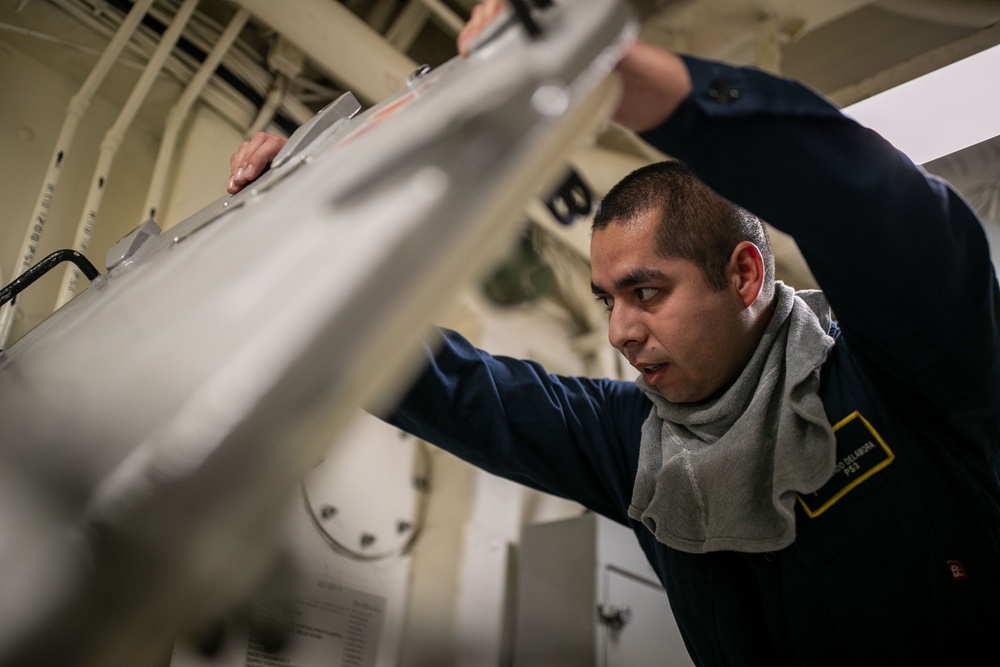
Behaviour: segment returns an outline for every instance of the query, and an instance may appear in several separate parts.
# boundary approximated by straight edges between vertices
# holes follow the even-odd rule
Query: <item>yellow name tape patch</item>
[[[893,453],[876,430],[859,412],[855,411],[833,426],[837,442],[837,461],[833,476],[823,487],[813,493],[798,496],[800,502],[809,517],[814,518],[823,513],[852,490],[891,463],[894,459]]]

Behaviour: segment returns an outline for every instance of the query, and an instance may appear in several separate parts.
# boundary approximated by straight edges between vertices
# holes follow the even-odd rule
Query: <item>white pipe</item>
[[[213,79],[206,88],[203,97],[204,101],[232,122],[238,128],[244,128],[256,111],[256,106],[228,85],[217,85]],[[114,28],[106,25],[95,18],[91,12],[84,11],[79,3],[72,0],[48,0],[53,4],[89,28],[100,34],[114,34]],[[157,41],[146,35],[144,30],[139,29],[135,34],[135,38],[126,48],[135,56],[141,58],[143,65],[137,68],[141,71],[156,49]],[[190,79],[194,68],[177,58],[175,53],[167,62],[164,70],[182,84]],[[227,67],[254,89],[258,88],[255,82],[260,76],[247,78],[243,72],[235,72],[231,58],[227,58],[225,63]],[[246,60],[235,48],[230,54],[237,56],[236,60]],[[204,48],[206,53],[210,48]]]
[[[19,254],[20,262],[14,269],[11,278],[18,276],[32,266],[61,173],[61,168],[77,131],[79,123],[84,116],[96,91],[135,31],[154,0],[139,0],[134,4],[77,93],[71,98],[65,119],[49,162],[49,166],[30,219]],[[11,302],[0,314],[0,348],[6,347],[16,308],[16,302]]]
[[[386,39],[397,48],[404,52],[409,49],[423,28],[430,14],[430,10],[419,0],[410,0],[386,33]]]
[[[164,135],[158,153],[144,210],[145,214],[154,220],[161,207],[167,175],[172,164],[180,130],[192,106],[199,97],[220,63],[243,28],[250,14],[241,9],[236,12],[201,66],[169,113],[165,125]]]
[[[420,0],[431,11],[441,26],[447,29],[452,36],[457,36],[464,26],[465,22],[460,16],[441,0]]]
[[[271,123],[286,97],[289,85],[289,79],[286,75],[279,73],[275,76],[274,84],[260,108],[258,113],[244,133],[249,140],[257,131],[262,131]]]
[[[242,6],[306,53],[331,79],[368,103],[380,101],[401,88],[416,66],[412,60],[397,50],[372,28],[340,3],[327,0],[286,0],[282,2],[271,0],[236,0],[236,4]]]
[[[3,22],[0,22],[0,31],[11,32],[72,49],[95,56],[100,56],[102,50],[71,41],[48,33],[42,32]],[[143,64],[133,61],[119,60],[117,64],[127,66],[141,71]]]
[[[185,0],[167,29],[151,59],[114,123],[105,135],[97,165],[82,215],[78,224],[73,249],[83,253],[87,250],[103,195],[109,171],[126,130],[133,119],[196,7],[199,0]],[[74,265],[65,270],[55,306],[57,310],[73,297],[81,274]]]
[[[464,25],[464,20],[440,0],[410,0],[401,12],[386,34],[386,39],[402,51],[407,51],[419,35],[427,20],[433,17],[437,23],[454,37],[458,35]]]
[[[202,101],[229,121],[233,126],[241,131],[248,127],[257,112],[256,106],[230,86],[211,79],[203,92]],[[249,56],[238,41],[222,63],[230,72],[250,86],[255,91],[262,95],[267,89],[272,77]],[[90,13],[82,10],[81,5],[71,0],[48,0],[58,7],[100,34],[112,35],[114,30],[98,20]],[[293,96],[287,96],[282,105],[282,113],[296,124],[303,124],[316,114]],[[164,70],[183,84],[190,79],[194,68],[188,66],[186,57],[183,63],[175,52],[165,65]],[[142,58],[144,62],[148,61],[156,46],[156,42],[139,30],[127,48]],[[184,36],[207,53],[210,49],[209,40],[192,35],[202,14],[196,14]]]

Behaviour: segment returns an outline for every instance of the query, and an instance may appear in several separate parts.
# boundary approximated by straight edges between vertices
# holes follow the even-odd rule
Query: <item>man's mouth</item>
[[[667,365],[664,363],[663,364],[647,365],[639,365],[638,368],[641,373],[647,375],[655,373],[665,367]]]

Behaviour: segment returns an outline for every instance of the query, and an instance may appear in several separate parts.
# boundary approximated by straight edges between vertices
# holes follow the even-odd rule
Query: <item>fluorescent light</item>
[[[1000,46],[996,46],[845,108],[843,112],[879,133],[919,165],[1000,135]]]

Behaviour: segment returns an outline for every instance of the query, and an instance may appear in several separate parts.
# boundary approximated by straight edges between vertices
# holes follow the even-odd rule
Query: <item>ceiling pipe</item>
[[[875,7],[917,20],[965,28],[979,29],[1000,21],[1000,4],[993,0],[880,0],[874,4]]]
[[[430,10],[419,0],[409,0],[385,35],[386,39],[397,48],[404,52],[409,49],[423,28],[430,14]]]
[[[83,212],[78,224],[73,249],[84,254],[88,247],[112,163],[126,131],[165,63],[200,0],[185,0],[167,29],[146,68],[141,75],[115,122],[105,135],[95,171]],[[56,310],[66,303],[74,296],[81,274],[77,267],[69,267],[64,274],[55,305]]]
[[[287,0],[279,3],[272,0],[236,0],[236,4],[242,7],[300,48],[327,76],[365,102],[372,103],[382,100],[399,90],[416,67],[416,63],[395,48],[378,33],[341,3],[328,0]]]
[[[967,58],[1000,44],[1000,22],[981,30],[976,31],[881,71],[877,72],[862,80],[844,87],[828,94],[828,98],[840,107],[846,107]]]
[[[275,77],[273,86],[267,95],[257,114],[244,131],[245,138],[249,139],[258,132],[264,131],[273,121],[277,111],[287,97],[290,81],[286,75],[278,73]]]
[[[50,207],[60,179],[62,166],[74,139],[80,122],[85,115],[94,95],[136,30],[140,22],[152,4],[154,0],[140,0],[134,4],[77,93],[71,98],[64,121],[50,159],[48,169],[28,224],[19,254],[19,264],[11,275],[11,280],[22,274],[33,265],[39,242],[43,234]],[[0,350],[6,347],[16,308],[16,302],[11,302],[0,315]]]
[[[143,209],[145,215],[154,220],[161,209],[167,175],[172,164],[180,130],[194,103],[200,96],[218,66],[244,27],[249,17],[249,13],[241,9],[236,12],[201,66],[169,113],[165,125],[164,134],[157,156],[145,205]]]
[[[279,35],[271,44],[267,57],[267,64],[275,73],[270,90],[253,121],[245,129],[244,136],[249,139],[258,132],[265,130],[274,120],[276,112],[289,97],[290,82],[301,75],[305,62],[305,55],[299,49],[286,39]]]
[[[446,4],[441,0],[420,0],[431,12],[440,25],[449,31],[449,33],[456,37],[465,25],[465,21]]]
[[[410,0],[401,12],[386,34],[386,39],[395,46],[405,52],[413,43],[419,35],[428,19],[433,17],[439,25],[453,37],[457,37],[465,22],[452,10],[440,0]]]
[[[249,99],[237,92],[227,84],[220,85],[214,79],[209,81],[202,95],[202,100],[237,127],[242,128],[251,120],[256,109]],[[114,35],[115,30],[96,18],[93,13],[85,10],[81,4],[72,0],[47,0],[97,34],[109,36]],[[155,50],[158,42],[149,32],[140,28],[125,49],[133,56],[142,60],[141,62],[119,60],[119,64],[134,65],[141,72]],[[174,55],[167,60],[164,71],[182,84],[188,81],[192,75],[191,68]],[[256,89],[254,81],[261,76],[256,77],[246,72],[251,69],[243,65],[237,73],[234,68],[243,60],[235,49],[230,51],[230,57],[226,59],[225,65],[243,80]],[[200,48],[201,41],[191,41]],[[207,46],[203,51],[208,52],[211,47]]]

